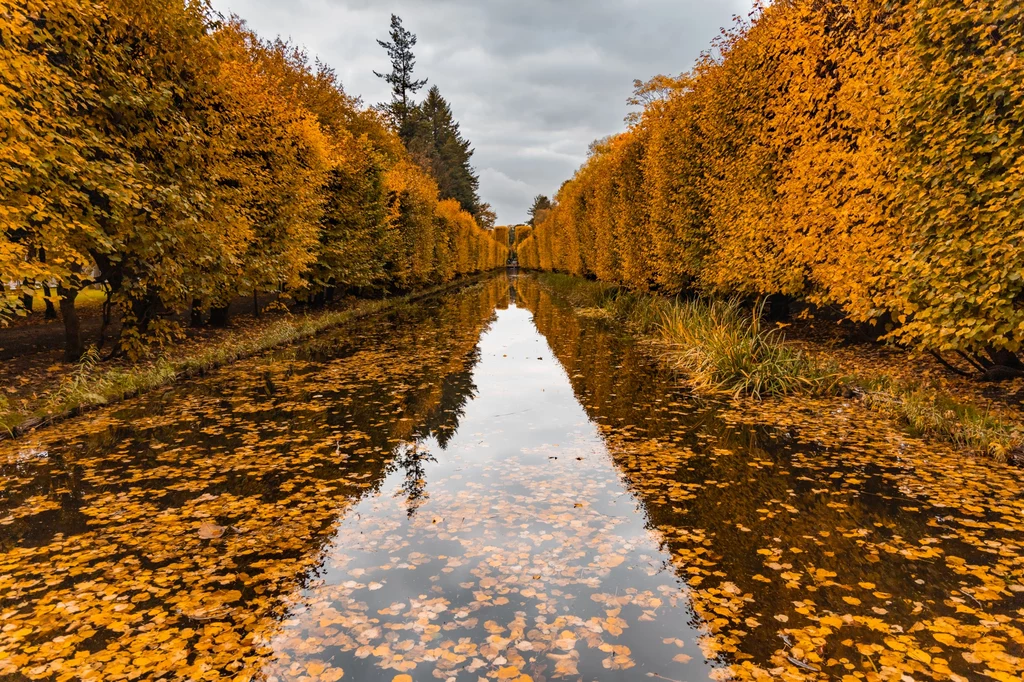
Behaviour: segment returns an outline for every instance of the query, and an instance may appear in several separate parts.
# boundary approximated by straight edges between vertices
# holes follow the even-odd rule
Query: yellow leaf
[[[610,554],[602,557],[599,561],[599,565],[605,568],[614,568],[622,564],[625,559],[623,556],[616,554]]]
[[[199,526],[198,534],[201,539],[215,539],[223,536],[225,528],[214,523],[210,522],[204,522]]]
[[[838,616],[834,615],[828,615],[820,618],[820,624],[827,625],[836,628],[842,628],[843,622]]]
[[[495,677],[500,680],[506,680],[516,678],[520,676],[520,671],[518,667],[514,666],[508,666],[502,668],[495,673]]]

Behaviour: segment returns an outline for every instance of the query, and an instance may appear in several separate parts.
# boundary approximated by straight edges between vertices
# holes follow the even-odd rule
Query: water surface
[[[729,405],[700,403],[615,325],[582,317],[550,296],[532,277],[496,279],[362,321],[313,340],[2,446],[3,487],[0,493],[0,672],[10,679],[210,679],[519,680],[894,679],[1019,679],[1022,644],[1021,478],[1017,472],[929,449],[839,404],[807,404],[810,420],[791,409],[758,419]]]

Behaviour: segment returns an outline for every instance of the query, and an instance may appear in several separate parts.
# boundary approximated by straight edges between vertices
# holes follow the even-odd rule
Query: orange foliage
[[[286,42],[263,42],[239,20],[213,21],[205,1],[157,0],[141,4],[122,0],[0,0],[0,271],[0,281],[21,283],[26,289],[51,281],[70,294],[96,281],[109,285],[126,321],[123,343],[136,353],[148,339],[165,340],[175,333],[167,314],[194,304],[219,304],[248,291],[280,289],[305,295],[323,287],[415,287],[502,265],[508,251],[466,215],[439,201],[436,181],[411,161],[399,137],[380,117],[343,92],[333,71]],[[20,292],[0,291],[0,320],[21,306]]]
[[[590,159],[559,192],[555,208],[517,248],[521,265],[596,277],[641,289],[748,295],[788,294],[842,309],[851,320],[887,325],[895,339],[926,350],[1019,351],[1024,337],[1024,277],[1019,266],[1024,215],[1024,64],[1016,56],[1024,49],[1024,8],[1017,3],[991,0],[965,5],[944,0],[897,4],[876,0],[797,0],[758,8],[751,22],[726,31],[689,74],[640,84],[633,102],[646,105],[626,132],[594,145]]]

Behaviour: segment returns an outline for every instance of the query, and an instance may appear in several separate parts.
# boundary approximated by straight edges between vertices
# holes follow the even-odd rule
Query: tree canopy
[[[1014,85],[1024,81],[1021,60],[1010,57],[1024,50],[1024,6],[995,0],[964,5],[941,0],[894,4],[880,0],[798,0],[762,6],[752,21],[727,30],[690,73],[639,84],[631,103],[645,107],[626,132],[595,144],[588,162],[557,193],[557,205],[517,249],[523,265],[588,275],[642,289],[740,296],[790,295],[842,310],[851,321],[873,324],[892,338],[921,350],[963,353],[982,363],[1001,362],[1024,346],[1024,282],[1019,265],[1024,237],[1024,91]]]
[[[441,195],[432,171],[414,162],[396,132],[382,117],[345,93],[332,70],[285,41],[263,41],[240,20],[210,16],[205,3],[156,0],[141,5],[125,0],[0,0],[0,223],[0,281],[20,283],[21,289],[0,291],[0,321],[24,311],[23,294],[44,283],[57,285],[68,331],[68,358],[83,351],[73,307],[77,292],[90,284],[106,287],[124,322],[119,348],[135,356],[178,336],[178,314],[191,308],[195,320],[244,292],[274,290],[307,300],[322,291],[367,286],[407,289],[502,265],[507,251],[457,203]]]
[[[381,78],[392,87],[392,101],[381,107],[391,115],[403,139],[407,141],[406,125],[414,107],[413,97],[428,81],[414,79],[415,57],[412,49],[417,43],[417,36],[403,27],[402,18],[392,13],[390,29],[390,41],[377,40],[378,44],[387,51],[393,70],[389,73],[373,72],[377,77]]]
[[[477,215],[482,208],[478,194],[479,181],[471,164],[473,152],[469,141],[462,136],[458,122],[454,119],[450,105],[441,95],[437,85],[431,87],[424,101],[413,109],[409,125],[408,148],[411,154],[425,169],[429,170],[437,181],[441,198],[455,199],[465,211]]]

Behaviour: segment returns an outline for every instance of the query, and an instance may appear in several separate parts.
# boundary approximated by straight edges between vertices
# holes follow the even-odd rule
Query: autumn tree
[[[239,207],[252,234],[231,287],[214,295],[220,311],[241,290],[251,291],[305,288],[310,268],[318,256],[319,230],[326,198],[325,186],[336,152],[326,129],[306,107],[288,77],[305,68],[304,55],[281,42],[261,43],[255,35],[244,31],[235,39],[230,28],[220,31],[221,42],[242,41],[234,50],[234,59],[223,67],[228,124],[224,140],[231,149],[231,160],[225,170],[225,182],[242,189]]]
[[[101,20],[88,18],[95,10],[69,2],[23,6],[6,16],[23,42],[4,43],[12,49],[4,58],[15,72],[34,78],[43,91],[32,100],[22,100],[33,88],[15,90],[14,115],[32,118],[24,142],[54,140],[27,151],[22,172],[9,177],[3,192],[18,205],[38,204],[47,208],[23,217],[4,231],[48,256],[45,277],[57,280],[70,360],[84,350],[74,303],[79,290],[100,280],[110,287],[122,307],[124,347],[135,348],[140,337],[165,338],[169,328],[159,313],[186,298],[188,288],[207,284],[203,269],[190,269],[191,264],[229,261],[238,245],[231,236],[211,228],[224,197],[209,171],[224,150],[211,142],[218,126],[215,120],[217,59],[207,38],[208,25],[203,6],[160,0],[137,11],[118,0],[109,1]],[[56,165],[46,159],[51,153],[60,156]],[[54,92],[54,99],[45,100],[46,91]]]
[[[263,41],[238,20],[211,16],[207,3],[158,0],[141,5],[125,0],[0,0],[0,255],[0,281],[19,283],[21,290],[0,293],[0,321],[26,310],[27,293],[55,281],[66,332],[67,359],[74,360],[85,350],[74,301],[86,286],[103,285],[124,322],[118,348],[135,357],[178,336],[182,312],[193,309],[192,323],[202,323],[205,309],[222,310],[239,295],[273,290],[305,301],[339,287],[408,288],[445,280],[503,264],[506,251],[456,202],[457,212],[440,198],[432,169],[415,164],[400,137],[384,117],[345,93],[332,70],[285,40]],[[411,34],[402,33],[396,17],[395,50],[407,52],[406,75],[411,77]],[[461,248],[474,255],[461,263],[454,256]]]
[[[101,98],[95,90],[78,87],[73,69],[88,64],[113,64],[110,59],[96,53],[91,41],[99,30],[99,19],[91,14],[88,3],[3,2],[0,13],[0,133],[4,142],[0,147],[0,272],[0,319],[25,312],[23,295],[31,290],[8,290],[7,282],[22,284],[55,279],[63,285],[86,275],[92,264],[88,246],[100,239],[102,215],[93,208],[94,197],[114,207],[131,201],[120,180],[132,171],[130,162],[93,133],[90,124],[77,112],[101,105]],[[70,329],[71,357],[81,352],[77,331]],[[106,170],[96,159],[107,152]]]
[[[759,5],[751,18],[724,31],[688,74],[636,83],[631,104],[641,107],[624,133],[595,142],[585,165],[559,190],[555,207],[516,248],[524,266],[576,273],[663,292],[754,297],[796,297],[830,307],[906,345],[960,361],[959,369],[994,378],[1024,374],[1018,355],[1024,341],[1024,282],[1019,271],[1021,196],[1021,110],[1019,61],[1009,58],[1021,50],[1021,7],[996,0],[963,6],[943,0],[907,4],[870,0],[798,0]]]
[[[1019,57],[1024,49],[1024,8],[1018,3],[987,0],[966,6],[935,0],[924,0],[908,8],[901,34],[904,65],[896,111],[896,159],[899,164],[898,217],[906,234],[888,276],[892,286],[886,301],[900,323],[895,336],[908,344],[941,352],[965,354],[991,377],[1019,375],[1024,368],[1017,356],[1024,344],[1024,281],[1021,270],[1024,217],[1024,93],[1017,84],[1024,82],[1024,66]]]

